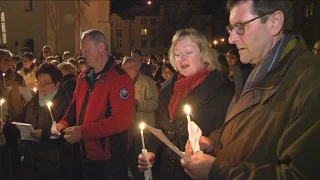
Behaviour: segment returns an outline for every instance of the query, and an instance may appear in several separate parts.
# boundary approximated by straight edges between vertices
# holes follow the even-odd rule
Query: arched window
[[[2,44],[6,44],[7,42],[7,37],[6,28],[5,17],[5,13],[4,13],[2,8],[0,5],[0,20],[1,24],[0,31],[1,29],[0,34],[1,34],[0,39],[0,43]]]

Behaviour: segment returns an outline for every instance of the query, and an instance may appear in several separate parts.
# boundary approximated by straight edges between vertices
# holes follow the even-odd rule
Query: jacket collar
[[[242,95],[237,103],[235,97],[233,99],[230,106],[227,114],[225,123],[232,119],[235,116],[241,112],[255,105],[261,103],[265,103],[269,99],[277,92],[279,88],[279,84],[291,65],[297,58],[297,57],[301,55],[307,51],[305,44],[301,36],[297,36],[297,43],[295,47],[282,59],[274,69],[267,73],[264,80],[257,87],[252,90],[248,91]]]
[[[100,74],[99,77],[102,73],[103,74],[107,72],[114,66],[115,60],[112,56],[109,56],[109,58],[103,69],[99,74]],[[83,73],[82,73],[80,77],[83,78],[89,77],[90,76],[94,73],[94,69],[91,67],[89,68]]]

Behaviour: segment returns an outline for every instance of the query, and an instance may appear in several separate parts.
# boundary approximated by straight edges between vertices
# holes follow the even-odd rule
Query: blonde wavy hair
[[[172,39],[172,44],[169,50],[169,59],[172,66],[176,69],[176,61],[175,57],[174,50],[178,41],[179,41],[186,37],[189,37],[191,41],[195,43],[198,47],[200,50],[200,60],[205,64],[206,64],[208,69],[211,70],[219,69],[219,64],[217,60],[218,59],[218,55],[215,50],[213,50],[210,46],[208,41],[204,34],[197,30],[192,28],[187,28],[189,29],[184,29],[178,30]]]

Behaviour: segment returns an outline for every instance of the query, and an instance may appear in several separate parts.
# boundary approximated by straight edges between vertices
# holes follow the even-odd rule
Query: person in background
[[[143,120],[147,124],[154,127],[155,125],[155,112],[158,107],[158,95],[157,90],[152,79],[146,76],[139,72],[139,66],[140,62],[134,58],[130,57],[122,61],[122,66],[134,83],[135,89],[135,114],[134,119],[131,130],[131,139],[132,137],[131,145],[129,149],[129,166],[133,175],[134,179],[143,179],[143,173],[139,173],[137,168],[138,156],[141,152],[142,147],[140,141],[141,143],[141,138],[139,129],[139,125]],[[148,137],[152,134],[145,134],[145,140],[148,141]]]
[[[62,81],[60,86],[66,91],[67,95],[69,98],[73,98],[73,94],[77,83],[76,68],[71,64],[67,62],[62,62],[57,66],[60,71],[62,72],[63,76],[63,81]],[[83,172],[81,166],[81,158],[80,145],[79,143],[75,143],[71,146],[73,146],[73,150],[72,177],[71,179],[78,180],[83,179]]]
[[[152,80],[153,78],[153,76],[152,72],[153,72],[152,68],[148,65],[143,56],[141,50],[137,49],[136,49],[132,51],[131,52],[131,57],[132,57],[136,59],[140,62],[139,71],[143,74],[151,78]]]
[[[128,143],[128,131],[132,123],[134,108],[134,85],[131,79],[109,54],[109,46],[105,35],[99,30],[93,29],[84,32],[81,38],[80,45],[82,54],[86,59],[90,68],[86,71],[81,73],[74,93],[74,97],[68,108],[68,110],[63,118],[57,125],[59,131],[64,130],[65,134],[64,137],[68,142],[72,144],[80,142],[83,169],[84,175],[87,180],[93,180],[128,179],[127,149]],[[76,119],[76,126],[71,125]]]
[[[240,60],[240,56],[238,52],[238,49],[234,48],[233,48],[229,50],[227,54],[227,59],[230,66],[229,75],[228,75],[230,80],[234,83],[236,95],[236,99],[240,99],[239,98],[241,94],[241,90],[243,89],[243,87],[253,68],[254,67],[250,64],[243,64]]]
[[[9,149],[9,153],[6,158],[8,160],[12,160],[9,162],[5,161],[5,164],[12,164],[12,172],[13,176],[20,177],[21,155],[18,146],[20,138],[20,133],[18,129],[13,125],[9,122],[12,122],[16,116],[22,112],[22,109],[26,102],[26,101],[21,94],[18,87],[26,87],[22,76],[15,72],[11,69],[12,61],[12,55],[10,51],[6,50],[0,49],[0,74],[2,75],[0,79],[0,98],[5,100],[1,107],[2,111],[1,113],[2,115],[3,121],[5,124],[3,127],[3,132],[5,136],[6,141],[6,145]]]
[[[72,53],[71,55],[70,51],[65,51],[63,54],[62,58],[62,62],[67,62],[68,60],[68,59],[72,58]]]
[[[171,64],[163,64],[161,68],[162,68],[161,73],[162,71],[161,76],[161,77],[157,82],[156,80],[155,84],[158,90],[159,93],[161,89],[164,82],[172,76],[175,72],[175,71]]]
[[[76,73],[75,73],[77,77],[79,75],[81,71],[80,72],[78,61],[77,61],[73,58],[69,58],[67,62],[73,65],[76,69]]]
[[[193,154],[190,144],[186,144],[186,154],[191,157],[191,162],[181,161],[185,171],[194,179],[260,179],[318,179],[319,175],[320,159],[319,153],[320,149],[318,142],[320,138],[320,113],[319,109],[320,103],[320,85],[319,81],[320,69],[320,57],[315,55],[308,51],[303,40],[300,36],[293,34],[294,10],[292,1],[282,0],[273,1],[257,0],[229,0],[227,6],[230,13],[229,19],[230,24],[227,28],[229,35],[229,44],[235,44],[239,52],[241,61],[246,64],[251,64],[255,67],[249,76],[243,88],[239,99],[234,98],[230,105],[229,110],[223,125],[219,131],[213,132],[209,139],[202,136],[200,140],[201,149],[206,153],[202,154]]]
[[[320,40],[315,43],[313,48],[312,51],[315,55],[320,55]]]
[[[62,118],[68,106],[70,99],[65,92],[60,86],[63,76],[61,72],[55,65],[48,63],[44,63],[36,70],[35,75],[37,80],[36,84],[37,84],[38,93],[30,100],[24,108],[21,114],[16,117],[15,121],[31,124],[35,130],[31,132],[32,137],[39,141],[25,141],[24,146],[23,175],[25,179],[68,179],[71,175],[72,148],[63,138],[55,139],[50,139],[51,135],[51,130],[52,120],[47,104],[50,100],[53,104],[51,108],[53,120],[57,122]]]
[[[36,81],[35,72],[37,68],[37,67],[34,62],[33,63],[34,58],[33,54],[29,52],[26,52],[26,53],[22,55],[22,60],[23,66],[20,70],[19,73],[23,78],[25,82],[28,89],[31,90],[36,87]]]
[[[22,64],[20,56],[14,55],[12,57],[12,64],[11,68],[14,72],[18,72],[23,66],[23,62]]]
[[[177,72],[163,84],[159,96],[159,113],[157,118],[159,127],[170,141],[179,149],[183,151],[188,138],[187,119],[184,109],[184,105],[188,104],[192,108],[191,120],[199,126],[203,135],[209,135],[214,130],[219,129],[222,125],[234,91],[229,86],[229,81],[216,69],[219,65],[217,61],[217,55],[210,46],[204,34],[194,29],[186,29],[178,30],[173,37],[171,47],[169,51],[170,62],[173,67],[177,68]],[[181,165],[179,156],[166,146],[159,142],[153,135],[152,141],[146,143],[148,150],[148,158],[153,165],[154,179],[164,180],[163,179],[187,180],[191,179],[184,171]],[[143,172],[146,168],[146,160],[141,153],[139,156],[139,169]]]
[[[87,63],[86,59],[80,59],[78,62],[78,64],[80,72],[85,72],[89,67]]]
[[[51,56],[53,56],[53,49],[49,46],[43,46],[42,51],[42,53],[41,53],[39,58],[37,59],[35,63],[36,63],[37,67],[38,66],[43,63],[46,62],[47,62],[47,58]]]
[[[61,83],[61,87],[65,89],[68,96],[68,97],[73,98],[73,95],[76,85],[77,82],[76,69],[73,65],[67,62],[62,62],[57,66],[60,71],[62,72],[63,76],[63,80]]]

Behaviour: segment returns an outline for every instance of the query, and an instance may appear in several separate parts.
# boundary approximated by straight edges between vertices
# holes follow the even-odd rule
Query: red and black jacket
[[[134,105],[134,86],[133,82],[120,66],[117,65],[114,59],[110,57],[103,69],[94,80],[94,69],[88,69],[87,71],[80,74],[73,98],[64,117],[60,122],[61,123],[67,126],[76,120],[76,124],[81,127],[82,140],[80,142],[82,154],[87,160],[112,162],[125,159],[126,159],[128,135],[128,130],[133,119]]]

